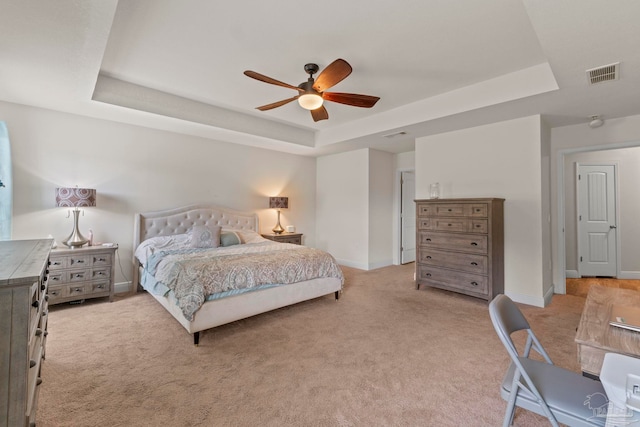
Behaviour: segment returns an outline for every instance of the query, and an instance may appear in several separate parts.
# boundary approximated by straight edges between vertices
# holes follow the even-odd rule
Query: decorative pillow
[[[250,230],[235,230],[240,237],[242,243],[259,243],[265,241],[267,241],[267,239],[263,238],[260,234],[254,231]]]
[[[219,226],[214,226],[194,225],[191,229],[190,233],[191,235],[191,247],[198,248],[215,248],[219,246],[220,239],[221,227]]]
[[[237,232],[230,231],[222,231],[220,237],[220,246],[224,247],[241,244],[241,241],[240,237]]]

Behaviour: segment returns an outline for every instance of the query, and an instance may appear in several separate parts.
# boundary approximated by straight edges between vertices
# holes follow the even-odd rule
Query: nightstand
[[[61,248],[52,250],[50,254],[49,277],[49,304],[54,304],[91,298],[109,297],[109,301],[113,301],[115,270],[115,253],[118,248],[117,244],[111,247],[101,246],[87,246],[73,249]]]
[[[302,244],[302,233],[292,233],[284,232],[280,234],[269,233],[265,234],[260,234],[265,238],[274,241],[282,243],[288,243],[300,245]]]

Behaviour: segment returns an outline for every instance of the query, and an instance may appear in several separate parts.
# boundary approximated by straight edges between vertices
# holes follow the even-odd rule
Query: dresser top
[[[434,198],[432,199],[416,199],[413,201],[418,202],[445,203],[468,203],[489,202],[503,202],[506,200],[503,198],[444,198]]]
[[[38,280],[46,265],[53,240],[51,239],[39,239],[35,240],[20,240],[0,241],[0,288],[13,286],[30,285]]]

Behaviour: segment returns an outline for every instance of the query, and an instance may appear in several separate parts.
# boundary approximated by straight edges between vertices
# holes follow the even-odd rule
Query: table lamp
[[[82,246],[89,241],[80,232],[78,226],[80,207],[96,207],[96,189],[76,188],[56,188],[56,207],[62,207],[75,208],[72,210],[74,217],[74,227],[70,235],[62,243],[71,248],[77,248]]]
[[[280,209],[288,209],[288,197],[269,197],[269,207],[277,209],[277,225],[271,230],[276,234],[281,234],[284,230],[280,223]]]

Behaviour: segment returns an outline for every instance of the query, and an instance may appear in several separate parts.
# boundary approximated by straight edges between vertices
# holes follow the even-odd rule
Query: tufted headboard
[[[259,220],[256,213],[242,212],[211,205],[191,205],[168,210],[135,214],[133,248],[134,253],[140,242],[152,237],[172,235],[185,233],[194,225],[219,225],[223,228],[259,231]],[[134,269],[136,273],[138,264],[134,256]]]

